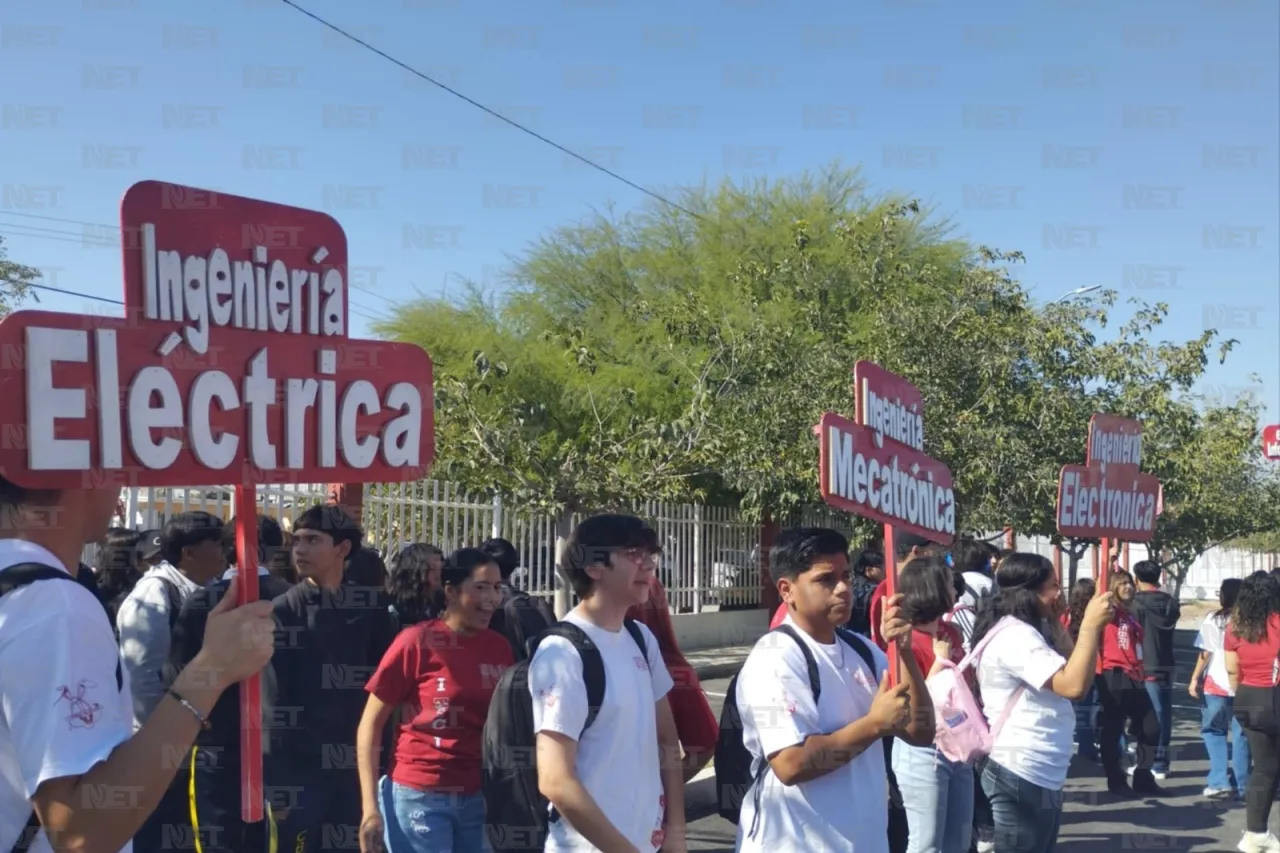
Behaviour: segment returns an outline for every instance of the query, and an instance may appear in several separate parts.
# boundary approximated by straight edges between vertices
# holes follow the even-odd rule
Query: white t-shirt
[[[994,743],[991,759],[1028,782],[1053,791],[1061,790],[1065,782],[1072,754],[1075,716],[1071,702],[1043,687],[1067,662],[1031,625],[1014,620],[986,647],[976,668],[988,726],[993,726],[1019,685],[1025,687]]]
[[[971,650],[971,639],[976,620],[976,612],[979,598],[991,592],[993,583],[990,578],[980,572],[965,572],[962,576],[968,589],[957,599],[956,606],[946,620],[955,626],[960,631],[964,647],[966,652]]]
[[[832,646],[818,643],[790,620],[785,619],[808,645],[818,665],[822,695],[815,703],[803,652],[793,639],[779,632],[768,633],[756,643],[737,678],[736,699],[743,724],[743,739],[757,766],[768,755],[802,743],[810,736],[831,733],[867,715],[888,662],[881,650],[871,645],[876,670],[870,671],[859,653],[838,639]],[[757,813],[755,784],[745,793],[740,816],[736,849],[741,853],[776,853],[803,849],[807,853],[888,853],[887,822],[888,789],[882,744],[879,740],[852,761],[830,774],[792,786],[784,786],[771,771],[762,776],[758,824],[751,836]]]
[[[581,628],[600,650],[606,675],[603,704],[589,730],[582,732],[589,709],[581,658],[569,640],[551,636],[540,643],[529,667],[529,687],[532,696],[535,732],[554,732],[578,741],[575,769],[577,777],[615,828],[641,851],[656,851],[661,847],[665,801],[660,769],[655,703],[665,697],[673,685],[655,637],[643,623],[639,626],[646,641],[647,659],[625,627],[615,634],[586,621],[575,609],[564,620]],[[598,850],[562,818],[551,825],[545,849],[548,853],[587,853]]]
[[[132,710],[127,672],[122,689],[117,689],[116,674],[118,660],[114,635],[104,610],[92,593],[78,583],[53,580],[33,583],[0,598],[0,850],[9,851],[31,815],[30,798],[41,784],[51,779],[83,775],[132,735]],[[0,569],[31,561],[66,570],[55,556],[40,546],[19,540],[0,540]],[[50,853],[51,849],[42,832],[31,847],[32,853]],[[131,796],[137,792],[121,791],[108,796]]]
[[[1209,654],[1209,662],[1206,668],[1206,673],[1216,686],[1226,692],[1227,696],[1234,696],[1227,671],[1224,650],[1225,631],[1227,619],[1216,614],[1209,614],[1204,621],[1195,639],[1195,647]]]

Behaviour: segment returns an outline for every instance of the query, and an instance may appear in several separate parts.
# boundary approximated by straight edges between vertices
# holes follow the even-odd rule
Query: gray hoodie
[[[135,731],[140,728],[158,704],[165,692],[164,672],[169,660],[171,621],[170,610],[172,598],[169,584],[174,585],[181,594],[179,600],[183,600],[200,587],[167,562],[162,562],[146,573],[120,605],[116,620],[120,641],[120,652],[122,663],[129,673],[133,699]]]

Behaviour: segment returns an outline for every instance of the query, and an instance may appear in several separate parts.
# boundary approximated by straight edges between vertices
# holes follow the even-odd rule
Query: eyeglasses
[[[656,564],[659,562],[660,552],[655,552],[643,547],[634,547],[619,550],[618,553],[631,561],[642,564],[649,563]]]

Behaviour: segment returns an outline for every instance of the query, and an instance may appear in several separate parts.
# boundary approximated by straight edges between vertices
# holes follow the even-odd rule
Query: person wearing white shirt
[[[120,605],[116,618],[121,658],[130,676],[134,710],[134,729],[139,729],[165,694],[168,670],[171,634],[183,601],[196,590],[219,577],[226,568],[222,542],[223,522],[207,512],[192,511],[178,514],[169,519],[161,530],[160,543],[162,561],[144,575]]]
[[[50,837],[58,840],[57,851],[112,853],[131,850],[130,839],[156,805],[175,774],[176,766],[162,757],[188,750],[214,702],[226,688],[258,671],[271,656],[274,627],[269,602],[235,608],[233,595],[210,616],[204,647],[190,669],[177,679],[140,732],[133,733],[127,677],[120,665],[106,612],[87,590],[75,582],[39,580],[0,597],[0,850],[9,850],[25,838],[32,853],[51,853]],[[0,478],[0,571],[31,562],[64,572],[77,565],[82,547],[104,537],[119,495],[112,489],[30,490]]]
[[[1234,690],[1231,685],[1226,666],[1225,631],[1242,583],[1240,578],[1227,578],[1220,584],[1220,609],[1207,615],[1196,637],[1195,646],[1201,650],[1189,683],[1189,695],[1203,702],[1201,735],[1209,757],[1209,770],[1203,795],[1207,798],[1229,797],[1234,792],[1228,770],[1229,765],[1235,774],[1235,790],[1241,800],[1246,790],[1251,768],[1251,755],[1248,743],[1239,721],[1234,715]]]
[[[1112,593],[1095,595],[1084,612],[1078,638],[1068,660],[1052,643],[1061,610],[1061,588],[1050,560],[1036,554],[1014,553],[1002,560],[995,576],[996,592],[979,615],[973,637],[975,648],[1000,621],[1013,619],[986,648],[976,670],[988,724],[994,729],[997,719],[1009,709],[980,777],[994,816],[995,850],[1001,853],[1049,853],[1055,848],[1060,824],[1064,785],[1072,755],[1075,716],[1072,702],[1085,696],[1094,679],[1101,631],[1113,614]]]
[[[647,647],[642,651],[624,622],[628,609],[647,600],[660,549],[655,531],[634,515],[593,515],[577,526],[566,544],[561,564],[581,603],[564,618],[583,631],[599,649],[605,669],[605,696],[594,723],[584,731],[589,710],[581,657],[570,640],[551,636],[540,642],[529,664],[529,679],[536,737],[538,787],[562,819],[552,822],[544,850],[548,853],[656,853],[683,853],[686,849],[683,763],[677,730],[666,696],[673,684],[655,637],[644,625],[636,623]]]
[[[899,685],[889,686],[887,659],[877,646],[855,635],[836,632],[848,619],[853,600],[847,540],[838,531],[822,528],[797,528],[781,532],[770,555],[770,571],[787,612],[783,624],[796,633],[794,639],[778,629],[758,640],[738,676],[734,698],[743,724],[743,741],[757,769],[767,762],[768,772],[759,772],[743,798],[736,843],[738,853],[774,853],[797,850],[809,853],[888,853],[888,789],[883,739],[895,736],[916,747],[932,744],[935,728],[934,713],[922,674],[908,644],[912,627],[899,615],[900,595],[886,601],[880,630],[887,643],[896,643],[906,676]],[[820,689],[815,700],[804,648],[816,662]]]

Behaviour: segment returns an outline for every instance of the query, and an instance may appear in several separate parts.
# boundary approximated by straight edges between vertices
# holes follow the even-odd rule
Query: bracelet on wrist
[[[211,727],[208,718],[203,714],[190,702],[175,690],[170,687],[166,692],[170,696],[194,716],[199,723],[202,730],[207,730]]]

